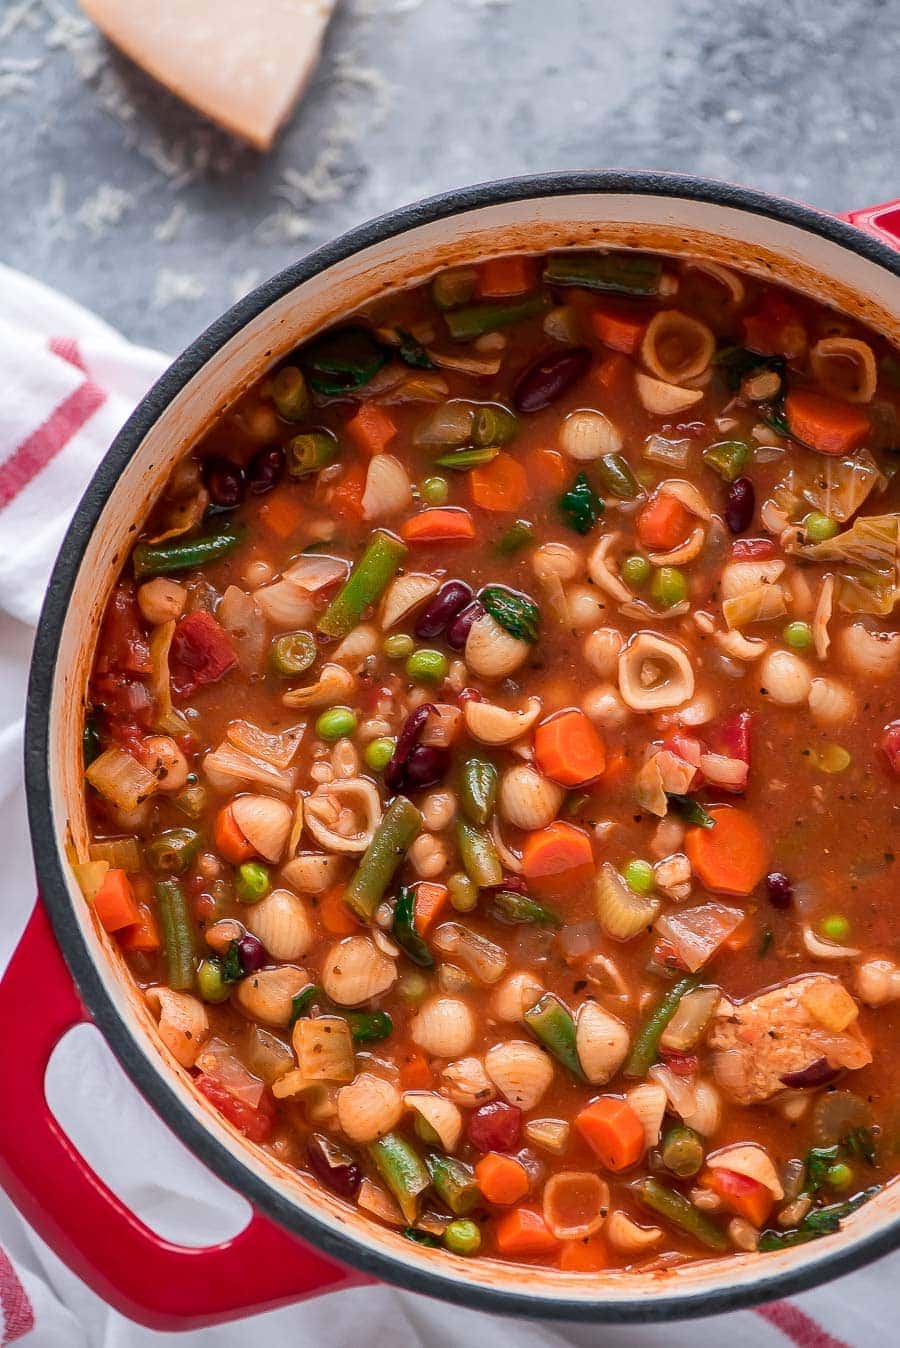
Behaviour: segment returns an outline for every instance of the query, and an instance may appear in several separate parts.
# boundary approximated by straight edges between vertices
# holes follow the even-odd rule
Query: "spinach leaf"
[[[532,644],[537,640],[540,621],[540,610],[530,599],[502,586],[487,586],[478,596],[485,609],[505,631],[515,638]]]
[[[605,503],[591,487],[584,472],[578,474],[572,487],[559,498],[559,508],[565,522],[579,535],[586,535],[603,515],[605,510]]]

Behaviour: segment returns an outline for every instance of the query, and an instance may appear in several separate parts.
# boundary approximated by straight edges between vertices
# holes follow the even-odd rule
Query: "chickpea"
[[[156,577],[140,586],[137,592],[137,602],[142,615],[151,625],[159,625],[177,619],[183,612],[187,598],[187,591],[183,586],[164,577]]]
[[[615,689],[610,684],[601,684],[588,691],[582,698],[582,708],[589,718],[601,725],[609,727],[620,727],[628,720],[630,712]]]
[[[439,832],[449,826],[455,817],[457,806],[455,794],[450,790],[432,791],[422,803],[421,809],[426,828],[434,832]]]
[[[576,629],[589,628],[602,619],[605,610],[605,606],[599,592],[589,585],[579,584],[567,587],[566,598],[570,626]]]
[[[186,786],[190,770],[187,759],[172,737],[162,735],[154,735],[146,738],[142,744],[148,769],[158,778],[161,792],[179,792]]]
[[[537,547],[532,556],[532,567],[536,576],[540,581],[556,577],[563,581],[573,580],[580,571],[580,561],[577,553],[569,545],[559,542],[551,542]]]
[[[443,873],[448,861],[447,850],[442,840],[433,834],[425,832],[419,835],[410,848],[408,853],[410,862],[419,876],[426,879],[432,879]]]
[[[584,658],[594,671],[603,677],[611,678],[615,675],[619,655],[624,643],[621,633],[609,626],[593,630],[584,640],[583,649]]]

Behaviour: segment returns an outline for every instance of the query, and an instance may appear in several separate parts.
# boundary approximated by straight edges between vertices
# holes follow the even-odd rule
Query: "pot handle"
[[[900,248],[900,198],[877,205],[845,213],[841,218],[858,227],[875,238],[896,248]]]
[[[73,1146],[50,1111],[44,1093],[44,1075],[52,1049],[70,1027],[90,1019],[78,996],[42,903],[39,899],[0,986],[0,1024],[5,1048],[3,1070],[4,1105],[0,1110],[0,1182],[37,1233],[90,1288],[123,1315],[156,1330],[185,1330],[217,1323],[369,1281],[307,1246],[256,1211],[245,1229],[229,1241],[205,1248],[184,1247],[162,1239],[136,1218],[99,1178]]]

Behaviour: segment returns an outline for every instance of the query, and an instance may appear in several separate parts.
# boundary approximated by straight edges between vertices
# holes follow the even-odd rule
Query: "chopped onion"
[[[295,772],[288,770],[280,770],[261,758],[238,749],[225,740],[212,752],[207,754],[203,762],[203,769],[212,784],[226,789],[232,789],[236,783],[255,783],[288,794],[293,790]]]
[[[654,433],[647,438],[643,452],[643,457],[650,461],[660,463],[670,467],[678,467],[683,468],[687,466],[691,443],[689,439],[670,440]]]
[[[657,920],[656,929],[672,944],[681,960],[690,972],[695,972],[711,959],[728,937],[744,919],[743,911],[713,902],[700,906],[667,914]]]
[[[117,747],[111,747],[100,754],[86,770],[85,777],[95,790],[119,809],[129,811],[136,809],[141,803],[157,791],[159,784],[157,778],[128,752]]]
[[[279,733],[267,732],[250,722],[238,719],[229,723],[226,729],[226,737],[234,747],[246,754],[261,760],[280,770],[288,769],[296,756],[306,727],[304,722]]]
[[[204,1074],[213,1078],[234,1097],[252,1108],[257,1108],[265,1090],[265,1083],[251,1073],[235,1056],[232,1047],[222,1040],[213,1037],[204,1047],[196,1061],[196,1065]]]
[[[233,584],[226,589],[216,612],[216,618],[231,637],[242,670],[249,674],[260,673],[268,644],[268,636],[264,615],[253,596]]]
[[[176,626],[175,620],[171,620],[155,627],[150,639],[150,660],[151,664],[150,689],[155,708],[155,729],[174,736],[182,736],[190,733],[190,727],[185,717],[173,707],[169,662],[169,653]]]

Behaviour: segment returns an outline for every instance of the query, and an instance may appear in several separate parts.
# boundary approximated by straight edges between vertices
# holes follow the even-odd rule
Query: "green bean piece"
[[[477,907],[479,894],[478,888],[464,872],[456,872],[449,877],[447,883],[449,894],[450,903],[454,910],[460,912],[471,912]]]
[[[670,809],[688,822],[697,826],[708,829],[715,827],[715,821],[698,801],[687,795],[668,792],[667,798]]]
[[[708,466],[727,482],[734,482],[741,474],[750,457],[750,448],[745,442],[736,440],[720,442],[704,449],[701,457]]]
[[[496,545],[496,552],[502,556],[510,556],[535,542],[535,529],[533,524],[526,520],[518,520],[501,536]]]
[[[682,979],[667,992],[636,1037],[623,1069],[624,1075],[633,1078],[643,1078],[657,1059],[660,1040],[665,1029],[674,1015],[682,998],[699,985],[700,979],[695,975],[690,975]]]
[[[301,630],[282,634],[273,640],[270,648],[269,657],[270,664],[275,673],[287,677],[295,677],[305,672],[314,664],[317,654],[316,640],[310,632]]]
[[[662,1140],[661,1151],[663,1163],[667,1169],[680,1178],[688,1178],[698,1174],[704,1159],[704,1151],[702,1139],[696,1131],[684,1125],[674,1125],[667,1130]]]
[[[180,540],[161,544],[140,543],[133,549],[132,558],[135,577],[138,579],[201,567],[226,555],[242,542],[244,535],[244,529],[237,527],[222,529],[214,533],[187,541]]]
[[[302,478],[317,472],[336,460],[340,453],[340,444],[331,432],[319,430],[307,432],[291,438],[284,446],[286,464],[288,475],[293,478]]]
[[[796,1228],[780,1231],[769,1229],[762,1233],[757,1247],[760,1252],[780,1251],[834,1233],[840,1229],[841,1220],[848,1216],[881,1191],[882,1185],[873,1185],[840,1203],[811,1210]]]
[[[503,876],[502,866],[493,841],[488,833],[475,827],[466,820],[461,818],[457,822],[457,842],[460,855],[465,871],[476,886],[480,889],[492,887],[501,883]]]
[[[489,760],[478,757],[472,757],[464,762],[460,776],[460,804],[465,815],[471,822],[479,827],[484,827],[488,822],[495,807],[498,787],[498,774],[496,766]]]
[[[366,920],[371,919],[409,848],[422,829],[422,816],[418,809],[405,797],[397,795],[386,811],[344,895],[344,901],[356,915]]]
[[[175,990],[187,990],[194,986],[196,962],[193,925],[186,897],[180,883],[172,878],[155,883],[155,892],[160,920],[167,971],[167,985]]]
[[[398,1133],[392,1131],[368,1146],[369,1153],[382,1178],[397,1200],[406,1221],[411,1224],[415,1222],[418,1210],[418,1199],[430,1185],[429,1173],[420,1156],[409,1142]]]
[[[391,933],[395,941],[404,951],[413,962],[422,967],[433,967],[434,961],[425,941],[416,929],[415,922],[415,892],[410,886],[401,886],[395,907]]]
[[[85,718],[82,735],[83,761],[85,769],[99,756],[101,749],[100,732],[92,715]]]
[[[543,293],[519,301],[476,303],[445,313],[444,317],[451,337],[458,341],[467,341],[542,313],[551,307],[551,298]]]
[[[412,1227],[405,1227],[401,1233],[403,1237],[418,1244],[431,1248],[438,1248],[439,1242],[435,1236],[428,1232],[416,1229]]]
[[[633,500],[640,494],[641,489],[629,465],[620,453],[610,453],[602,456],[596,463],[595,467],[602,484],[610,494],[620,499]]]
[[[172,804],[183,814],[189,818],[195,820],[200,819],[206,809],[208,801],[208,794],[205,788],[197,784],[189,784],[182,791],[172,798]]]
[[[364,610],[375,603],[396,573],[408,551],[405,544],[393,535],[381,530],[375,530],[363,554],[354,567],[347,581],[322,614],[318,623],[319,633],[334,638],[343,637],[357,624]]]
[[[488,464],[494,460],[500,452],[497,447],[484,447],[486,448],[465,449],[452,452],[438,457],[435,461],[437,466],[457,471],[463,471]]]
[[[523,1021],[541,1044],[580,1081],[586,1081],[576,1049],[576,1026],[573,1018],[562,1002],[553,993],[545,993],[532,1007],[523,1013]]]
[[[562,918],[555,910],[539,903],[530,897],[513,891],[501,890],[495,894],[492,905],[495,915],[506,922],[518,924],[525,923],[533,923],[554,926],[562,926]]]
[[[592,290],[640,296],[652,296],[658,293],[662,267],[660,258],[638,253],[624,252],[597,253],[573,251],[551,255],[543,273],[545,283],[558,286],[574,286]]]
[[[530,598],[500,585],[488,585],[482,589],[478,597],[485,609],[503,629],[516,639],[531,643],[537,642],[541,617],[539,608]]]
[[[401,360],[410,367],[420,369],[435,369],[435,364],[424,345],[411,333],[405,329],[398,327],[394,329],[399,344],[396,349]]]
[[[188,869],[198,855],[202,841],[201,835],[194,830],[187,828],[175,828],[164,831],[145,845],[144,850],[145,860],[152,870],[162,874],[181,875]]]
[[[315,392],[332,397],[360,387],[369,382],[388,359],[387,354],[370,330],[359,325],[349,325],[326,333],[301,350],[299,357],[310,385]]]
[[[426,1153],[425,1162],[432,1185],[440,1198],[455,1215],[464,1216],[471,1212],[481,1198],[473,1167],[458,1159],[436,1152]]]
[[[311,400],[307,384],[302,372],[297,366],[288,365],[281,368],[274,376],[272,382],[272,400],[278,413],[284,420],[299,421],[310,411]]]
[[[499,404],[489,404],[478,407],[475,413],[472,436],[474,444],[479,447],[499,446],[509,443],[517,434],[519,427],[518,418],[509,410]]]
[[[696,1208],[684,1195],[649,1176],[633,1185],[634,1194],[644,1206],[709,1248],[722,1252],[729,1248],[730,1243],[724,1232],[709,1218]]]

